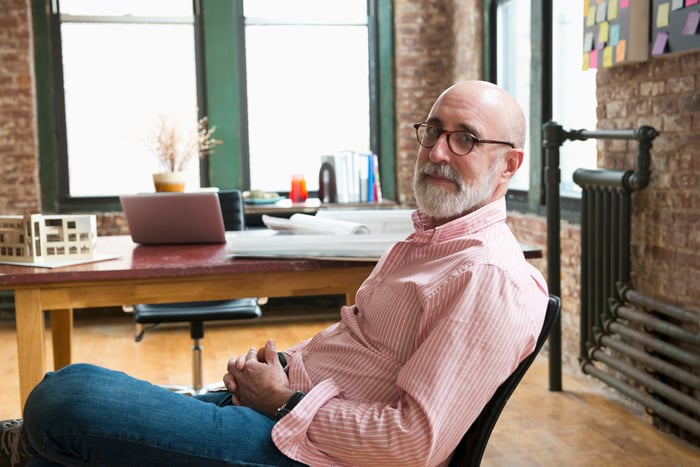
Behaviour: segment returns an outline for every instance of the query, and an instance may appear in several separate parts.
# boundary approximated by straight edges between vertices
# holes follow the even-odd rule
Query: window
[[[379,152],[385,195],[393,196],[394,134],[385,122],[393,122],[393,104],[390,47],[379,48],[379,38],[390,45],[392,34],[391,0],[341,0],[334,2],[315,0],[236,0],[206,3],[201,0],[52,0],[50,13],[33,7],[38,75],[52,77],[37,84],[39,105],[54,112],[38,116],[43,206],[56,212],[119,209],[118,193],[153,191],[152,173],[158,171],[158,161],[144,142],[160,114],[175,114],[179,120],[195,126],[198,116],[207,115],[217,129],[214,137],[224,141],[208,159],[196,160],[188,167],[187,188],[211,184],[222,188],[259,189],[287,192],[292,174],[305,174],[309,190],[316,190],[321,155],[347,149]]]
[[[250,184],[252,188],[273,191],[289,191],[292,174],[304,174],[309,190],[317,190],[321,156],[347,150],[370,151],[370,107],[369,40],[367,1],[360,0],[245,0],[244,4]]]
[[[550,98],[552,103],[552,119],[567,129],[596,129],[595,70],[582,71],[581,63],[583,21],[579,10],[573,7],[565,0],[552,0],[552,42],[551,46],[552,68],[552,89],[542,91],[550,96],[536,96],[532,94],[531,69],[534,65],[531,50],[533,44],[531,33],[533,8],[543,9],[540,1],[499,0],[496,9],[496,80],[518,100],[529,118],[532,108],[538,104],[535,99]],[[580,189],[573,183],[572,176],[577,167],[596,168],[596,146],[594,141],[566,143],[560,149],[561,188],[562,197],[580,198]],[[540,181],[529,169],[529,163],[532,157],[539,157],[541,150],[535,147],[526,152],[526,162],[511,182],[511,190],[527,191],[533,186],[539,185]],[[541,122],[528,122],[530,141],[540,141]]]
[[[564,0],[555,0],[553,4],[553,34],[554,52],[552,56],[553,63],[552,120],[563,126],[565,130],[582,129],[596,130],[596,113],[595,70],[582,71],[583,29],[582,13]],[[580,198],[582,190],[573,182],[572,175],[577,168],[597,168],[596,148],[596,140],[568,142],[560,147],[561,196]]]
[[[61,0],[53,3],[54,15],[59,15],[61,52],[59,77],[62,82],[62,98],[65,121],[65,146],[64,171],[67,175],[62,190],[67,198],[113,196],[121,193],[153,191],[151,174],[161,170],[157,158],[150,151],[146,141],[160,114],[172,115],[182,128],[196,127],[198,116],[194,37],[194,18],[191,0],[121,0],[117,1]],[[188,167],[188,186],[199,186],[198,160],[194,160]]]
[[[530,113],[530,6],[528,2],[524,1],[509,0],[501,3],[497,11],[497,74],[497,83],[509,92],[520,104],[527,117]],[[511,181],[510,189],[528,191],[530,182],[529,177],[530,156],[527,152],[521,167]],[[529,138],[526,137],[525,148],[529,146]]]

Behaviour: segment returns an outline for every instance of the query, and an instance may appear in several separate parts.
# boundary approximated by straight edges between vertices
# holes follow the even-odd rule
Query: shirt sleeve
[[[311,465],[431,465],[439,465],[448,460],[459,441],[498,387],[533,349],[540,330],[546,304],[546,292],[537,287],[521,287],[506,273],[495,267],[483,265],[457,275],[423,300],[424,314],[433,321],[421,323],[416,350],[400,369],[396,383],[401,396],[390,405],[344,399],[341,389],[331,380],[326,380],[315,386],[292,412],[276,424],[273,430],[274,443],[289,456]],[[542,313],[528,313],[540,309]]]

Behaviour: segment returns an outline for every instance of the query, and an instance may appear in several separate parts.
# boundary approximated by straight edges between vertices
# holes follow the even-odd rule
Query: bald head
[[[441,105],[443,100],[449,100],[453,106],[465,109],[471,108],[471,112],[477,117],[479,122],[483,122],[489,132],[487,136],[480,133],[474,135],[481,138],[500,139],[512,142],[516,147],[522,148],[525,140],[525,118],[522,109],[516,100],[502,88],[490,82],[475,80],[470,80],[457,83],[446,89],[436,100],[431,110],[431,115],[437,107]]]

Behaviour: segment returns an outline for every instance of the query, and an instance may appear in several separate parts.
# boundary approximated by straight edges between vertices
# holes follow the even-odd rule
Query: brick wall
[[[424,120],[437,96],[448,86],[458,80],[480,78],[482,57],[480,46],[482,30],[481,25],[481,1],[473,0],[454,1],[438,0],[411,1],[407,0],[396,0],[394,4],[395,48],[395,92],[397,129],[396,182],[399,203],[413,205],[412,181],[414,165],[417,148],[413,123]]]
[[[35,116],[33,94],[31,27],[28,0],[4,0],[0,5],[0,214],[22,214],[40,211],[40,202],[36,153]]]
[[[636,65],[630,65],[598,72],[597,79],[598,120],[600,129],[629,129],[649,124],[661,133],[654,141],[652,151],[651,181],[647,188],[633,195],[632,232],[632,280],[636,288],[663,301],[700,312],[700,51],[668,57],[658,58]],[[636,142],[608,141],[599,144],[599,162],[601,166],[619,169],[635,167]]]

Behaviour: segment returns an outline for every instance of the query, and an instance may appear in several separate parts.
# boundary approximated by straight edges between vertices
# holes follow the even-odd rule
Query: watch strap
[[[284,405],[283,405],[277,410],[275,419],[278,421],[279,420],[293,410],[296,405],[302,400],[306,393],[300,391],[296,391],[287,401]]]

